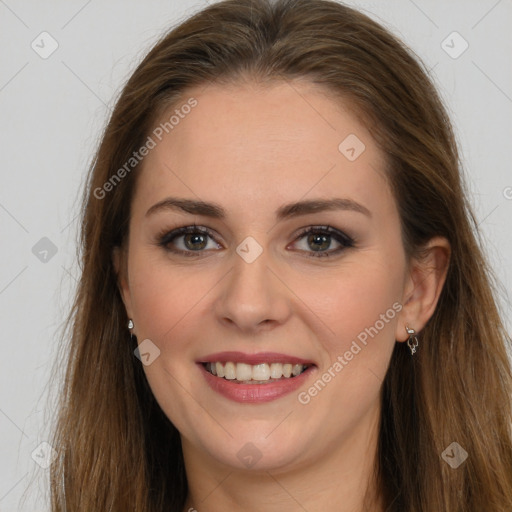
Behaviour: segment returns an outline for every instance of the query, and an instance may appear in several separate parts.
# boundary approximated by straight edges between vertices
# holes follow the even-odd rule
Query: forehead
[[[306,194],[316,197],[328,197],[335,192],[352,194],[362,201],[376,201],[375,194],[389,192],[383,171],[385,163],[383,156],[361,120],[341,101],[328,94],[325,89],[307,82],[283,82],[267,85],[252,84],[224,85],[209,85],[188,90],[181,100],[165,113],[154,127],[160,126],[160,140],[153,135],[156,145],[144,159],[138,181],[136,197],[139,203],[156,202],[166,194],[193,197],[241,206],[265,198],[267,206],[301,198]],[[182,108],[193,103],[193,108]]]

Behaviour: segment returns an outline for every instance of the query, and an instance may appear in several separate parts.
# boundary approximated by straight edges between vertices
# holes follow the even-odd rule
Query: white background
[[[0,226],[1,242],[0,291],[0,512],[50,510],[38,488],[43,489],[47,473],[30,458],[34,449],[48,437],[43,415],[50,371],[56,357],[56,342],[78,276],[75,245],[80,188],[102,128],[119,88],[162,32],[207,4],[204,0],[101,1],[97,0],[45,1],[0,0],[0,132],[1,148]],[[485,247],[501,286],[500,301],[509,330],[512,324],[511,306],[505,292],[512,286],[512,244],[511,240],[512,198],[512,174],[510,170],[512,135],[512,0],[436,0],[362,1],[348,3],[359,7],[395,32],[421,57],[433,75],[450,110],[460,144],[472,200],[484,238]],[[453,30],[459,32],[470,46],[457,60],[450,57],[440,45]],[[57,51],[44,60],[30,46],[46,30],[58,43]],[[44,264],[31,250],[42,237],[50,238],[58,252]],[[24,506],[18,503],[33,479],[34,483]],[[447,39],[457,49],[462,41]]]

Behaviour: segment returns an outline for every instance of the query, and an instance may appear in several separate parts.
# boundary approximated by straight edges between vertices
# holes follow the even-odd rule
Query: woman
[[[209,6],[170,32],[152,49],[125,86],[103,136],[85,190],[81,241],[83,273],[69,321],[72,328],[70,354],[54,442],[60,456],[51,467],[53,510],[157,511],[278,510],[505,512],[512,508],[511,368],[506,351],[509,340],[498,315],[488,269],[476,240],[476,228],[460,177],[457,151],[449,119],[429,78],[408,50],[382,27],[355,10],[327,0],[227,1]]]

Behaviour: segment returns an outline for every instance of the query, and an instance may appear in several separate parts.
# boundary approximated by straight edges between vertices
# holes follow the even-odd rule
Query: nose
[[[221,323],[228,327],[237,329],[247,334],[253,334],[263,330],[268,330],[285,323],[291,313],[291,290],[277,277],[278,273],[271,267],[264,251],[255,261],[248,263],[235,254],[234,267],[222,281],[215,301],[214,312]]]

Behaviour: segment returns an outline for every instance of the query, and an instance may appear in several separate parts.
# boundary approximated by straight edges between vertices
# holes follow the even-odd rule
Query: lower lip
[[[202,363],[198,364],[209,386],[215,391],[227,398],[240,403],[262,403],[272,401],[290,393],[298,389],[314,371],[316,367],[311,366],[298,376],[291,378],[283,378],[274,382],[266,384],[240,384],[235,381],[229,380],[215,376],[206,370]]]

